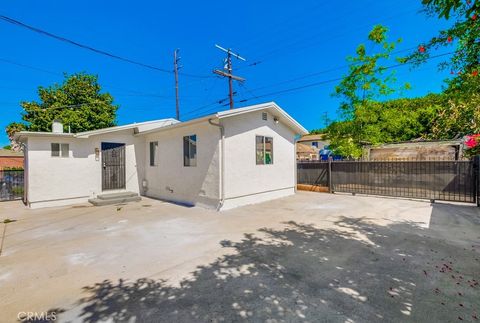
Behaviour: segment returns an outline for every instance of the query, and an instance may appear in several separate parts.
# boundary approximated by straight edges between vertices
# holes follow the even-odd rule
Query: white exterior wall
[[[86,201],[90,198],[102,193],[102,161],[100,152],[99,161],[95,160],[95,148],[101,149],[101,142],[125,143],[126,165],[126,191],[130,191],[140,193],[141,182],[144,172],[144,146],[142,138],[134,137],[132,129],[119,132],[94,136],[86,139],[58,137],[29,137],[27,142],[28,158],[28,181],[27,193],[28,203],[32,208],[39,207],[67,205]],[[69,158],[51,157],[51,143],[69,143]]]
[[[211,125],[207,121],[203,122],[153,133],[142,136],[145,141],[145,178],[148,182],[148,188],[145,193],[146,196],[172,201],[188,205],[198,205],[213,208],[218,206],[220,196],[219,187],[220,157],[219,146],[220,132],[219,128]],[[189,135],[197,135],[197,166],[185,168],[183,158],[183,137]],[[152,140],[158,142],[156,166],[150,166],[149,155],[149,144]]]
[[[224,119],[221,121],[225,128],[225,201],[222,209],[227,209],[247,204],[251,204],[294,194],[295,190],[295,133],[288,127],[281,123],[281,116],[279,123],[275,123],[272,114],[268,113],[267,121],[262,120],[262,111],[258,111]],[[273,165],[256,165],[255,140],[256,135],[273,137]]]

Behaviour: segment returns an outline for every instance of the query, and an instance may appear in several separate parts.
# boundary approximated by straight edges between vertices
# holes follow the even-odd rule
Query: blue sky
[[[295,2],[280,0],[232,2],[218,1],[68,1],[58,0],[46,1],[4,0],[0,6],[0,13],[33,26],[112,53],[169,70],[173,68],[173,50],[178,47],[181,52],[181,72],[203,77],[180,76],[181,113],[185,119],[229,108],[215,103],[228,95],[227,81],[214,76],[211,69],[222,67],[224,54],[214,47],[215,43],[231,48],[246,58],[246,62],[234,61],[235,73],[247,79],[244,86],[236,85],[236,101],[247,100],[236,107],[267,101],[275,101],[308,129],[321,128],[324,112],[334,119],[339,100],[330,97],[336,83],[329,83],[287,93],[268,95],[273,92],[341,77],[347,69],[335,69],[346,64],[345,57],[354,53],[356,46],[363,41],[373,25],[381,23],[389,27],[391,40],[401,37],[403,41],[398,50],[415,47],[433,35],[446,24],[421,14],[421,0],[377,0],[317,1],[307,0]],[[96,54],[0,21],[0,129],[0,146],[9,143],[3,130],[8,123],[20,120],[20,101],[37,99],[37,87],[63,81],[62,72],[72,73],[82,71],[97,74],[104,89],[112,94],[119,105],[118,123],[122,124],[175,116],[174,79],[172,74],[147,69]],[[440,60],[433,60],[417,70],[403,67],[397,69],[398,82],[410,82],[414,88],[404,95],[413,97],[440,91],[444,79],[449,76],[447,72],[438,72],[436,65]],[[303,77],[316,72],[315,77]]]

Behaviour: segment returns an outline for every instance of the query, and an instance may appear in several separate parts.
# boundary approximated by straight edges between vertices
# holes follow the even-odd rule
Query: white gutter
[[[217,210],[220,210],[224,203],[225,199],[225,178],[224,174],[225,166],[225,146],[224,142],[225,136],[225,131],[224,126],[219,123],[217,124],[212,122],[212,118],[208,119],[209,124],[210,124],[219,128],[220,130],[221,141],[220,154],[221,162],[219,176],[220,174],[220,201]]]

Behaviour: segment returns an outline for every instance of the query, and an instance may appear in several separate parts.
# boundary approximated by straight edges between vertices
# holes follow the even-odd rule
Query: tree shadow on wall
[[[221,258],[207,266],[198,267],[192,278],[181,282],[180,287],[170,287],[167,281],[143,278],[133,282],[121,280],[115,282],[107,280],[84,288],[87,296],[77,302],[82,311],[76,319],[88,322],[97,322],[101,320],[151,322],[198,322],[271,321],[275,322],[310,321],[346,322],[357,321],[414,321],[415,298],[423,293],[433,294],[429,273],[425,274],[426,262],[432,261],[431,248],[444,248],[442,242],[425,236],[424,231],[413,224],[395,224],[388,227],[374,226],[361,220],[345,218],[335,223],[336,229],[318,229],[313,226],[289,222],[284,230],[261,229],[261,237],[248,234],[241,242],[221,241],[222,247],[234,249],[235,253]],[[420,309],[419,317],[426,317],[431,321],[443,321],[452,310],[449,304],[441,308],[439,300],[438,305]]]

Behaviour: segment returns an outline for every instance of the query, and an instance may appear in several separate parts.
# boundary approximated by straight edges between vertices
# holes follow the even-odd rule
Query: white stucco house
[[[85,202],[103,193],[132,192],[144,196],[190,205],[197,205],[221,210],[286,196],[294,193],[296,184],[295,136],[307,134],[306,130],[275,103],[271,102],[225,111],[181,123],[173,118],[132,124],[79,133],[64,133],[56,124],[51,132],[18,132],[14,137],[25,145],[25,203],[32,208],[65,205]]]

